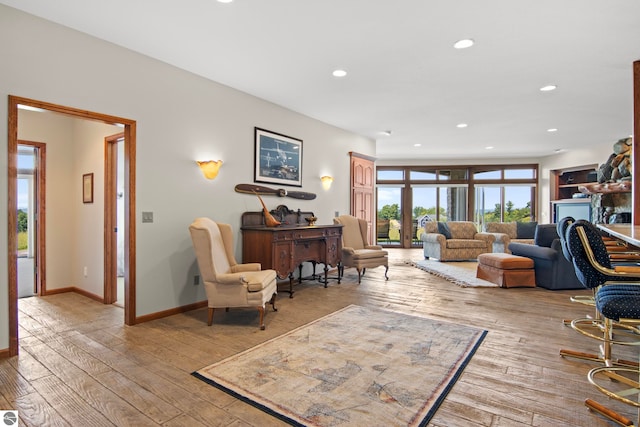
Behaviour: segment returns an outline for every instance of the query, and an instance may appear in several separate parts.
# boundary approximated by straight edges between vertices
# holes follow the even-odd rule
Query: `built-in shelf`
[[[552,184],[551,189],[552,193],[550,199],[553,201],[569,199],[573,199],[574,194],[580,193],[579,186],[591,183],[597,182],[596,172],[598,165],[586,165],[570,168],[560,169],[551,171]]]

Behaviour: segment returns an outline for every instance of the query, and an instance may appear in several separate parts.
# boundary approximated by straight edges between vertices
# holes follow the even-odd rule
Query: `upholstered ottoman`
[[[502,287],[535,287],[535,278],[534,263],[532,259],[505,253],[484,253],[477,256],[478,264],[476,277],[496,284]]]

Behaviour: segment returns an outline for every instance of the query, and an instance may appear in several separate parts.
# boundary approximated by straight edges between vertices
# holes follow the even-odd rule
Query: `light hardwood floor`
[[[355,271],[347,269],[342,284],[331,282],[327,290],[319,283],[307,282],[296,286],[294,299],[280,291],[276,312],[268,311],[265,331],[259,331],[257,310],[216,311],[213,327],[206,326],[206,308],[130,327],[123,326],[123,310],[118,307],[101,304],[73,293],[19,300],[20,356],[0,361],[0,409],[18,409],[22,425],[121,426],[282,426],[280,421],[192,377],[191,372],[262,342],[350,304],[384,308],[482,328],[490,332],[430,423],[434,426],[600,426],[614,425],[600,416],[589,412],[582,402],[588,397],[607,404],[634,419],[636,414],[625,405],[609,401],[588,384],[585,374],[594,364],[561,358],[558,353],[560,347],[592,352],[598,344],[562,325],[562,319],[581,317],[590,312],[583,306],[569,302],[569,295],[588,294],[584,291],[550,291],[539,288],[506,289],[492,288],[462,288],[405,264],[404,259],[422,260],[422,250],[391,250],[390,280],[385,283],[382,268],[369,270],[358,286]],[[637,350],[627,348],[617,353],[636,360]]]

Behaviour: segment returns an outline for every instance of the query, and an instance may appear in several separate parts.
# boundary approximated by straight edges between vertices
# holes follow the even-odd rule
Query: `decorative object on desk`
[[[427,425],[481,344],[487,332],[477,328],[375,308],[351,305],[193,373],[199,379],[292,425],[334,426],[395,425],[417,426]]]
[[[307,217],[304,219],[308,222],[309,226],[314,226],[316,223],[318,218],[314,216],[309,216],[311,217]]]
[[[256,195],[259,199],[260,203],[262,204],[265,222],[266,226],[271,227],[275,227],[280,225],[281,223],[280,221],[276,220],[273,216],[269,211],[260,196],[256,192]]]
[[[219,170],[223,163],[222,159],[217,161],[211,160],[206,161],[196,161],[196,162],[202,171],[206,179],[211,180],[215,179],[219,172]]]
[[[254,170],[254,181],[259,182],[279,184],[302,187],[302,140],[254,127],[255,147]]]
[[[271,195],[275,195],[281,197],[287,197],[304,200],[312,200],[316,198],[316,194],[308,192],[298,191],[289,191],[285,189],[274,189],[269,187],[252,184],[237,184],[235,187],[235,191],[241,193],[252,194]]]

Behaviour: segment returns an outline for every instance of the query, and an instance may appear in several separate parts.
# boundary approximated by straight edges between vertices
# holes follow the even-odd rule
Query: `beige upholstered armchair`
[[[485,232],[493,234],[495,236],[495,240],[493,244],[493,252],[498,252],[511,253],[509,246],[510,243],[517,243],[534,244],[534,238],[537,222],[490,222],[485,224]]]
[[[367,238],[368,225],[366,221],[349,215],[344,215],[334,218],[334,223],[343,225],[342,234],[342,261],[339,267],[339,276],[342,277],[344,266],[351,267],[355,267],[358,272],[358,283],[361,283],[361,276],[365,274],[366,268],[372,268],[380,266],[385,266],[385,279],[388,280],[388,252],[383,250],[381,246],[369,244]]]
[[[266,304],[268,301],[276,312],[275,301],[277,292],[276,275],[275,270],[261,270],[260,263],[237,264],[233,252],[233,238],[231,226],[226,224],[217,223],[208,218],[198,218],[189,227],[193,245],[202,279],[204,283],[208,301],[208,325],[212,325],[214,308],[254,307],[260,311],[260,329],[265,330],[264,317]]]

